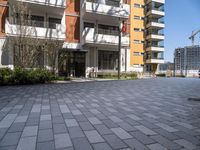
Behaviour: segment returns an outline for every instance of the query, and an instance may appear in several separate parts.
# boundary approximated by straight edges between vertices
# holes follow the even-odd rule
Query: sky
[[[164,29],[165,35],[165,60],[173,62],[173,55],[175,48],[187,46],[189,46],[193,43],[188,39],[190,36],[193,30],[197,30],[200,29],[200,0],[165,0],[165,31]],[[200,32],[196,37],[196,44],[200,44]]]

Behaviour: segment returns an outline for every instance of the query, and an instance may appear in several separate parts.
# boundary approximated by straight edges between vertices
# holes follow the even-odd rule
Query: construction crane
[[[188,38],[191,40],[192,40],[192,46],[194,46],[195,42],[195,37],[199,32],[200,34],[200,29],[196,31],[192,31],[192,35]]]

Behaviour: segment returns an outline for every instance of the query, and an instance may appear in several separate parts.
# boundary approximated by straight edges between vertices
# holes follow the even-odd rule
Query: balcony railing
[[[147,23],[146,21],[147,24],[153,22],[157,23],[161,23],[164,24],[165,23],[164,20],[154,19],[147,19]]]
[[[106,0],[103,2],[100,0],[87,0],[87,2],[98,3],[107,5],[112,6],[119,7],[120,6],[120,2],[119,1],[107,0]]]
[[[14,24],[23,26],[27,26],[38,27],[45,28],[56,29],[57,26],[62,25],[60,24],[51,22],[47,22],[34,20],[23,20],[11,18],[8,19],[10,24]]]
[[[112,35],[118,36],[119,35],[119,31],[115,30],[102,29],[98,28],[98,34]]]
[[[58,7],[65,8],[66,6],[66,0],[22,0],[25,2],[36,3],[37,4],[46,5]]]

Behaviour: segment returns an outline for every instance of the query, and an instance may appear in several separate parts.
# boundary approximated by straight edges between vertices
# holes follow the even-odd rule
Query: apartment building
[[[26,33],[22,35],[26,38],[32,39],[36,44],[39,39],[41,44],[40,49],[44,47],[47,40],[59,41],[62,46],[57,50],[62,51],[62,54],[58,56],[57,70],[60,75],[64,75],[80,77],[90,77],[93,72],[115,72],[118,70],[119,38],[119,27],[126,26],[126,32],[121,33],[121,58],[120,70],[123,72],[136,71],[141,72],[146,71],[151,72],[155,72],[159,63],[164,63],[163,57],[164,47],[163,43],[164,37],[163,30],[164,26],[163,18],[165,14],[163,9],[165,0],[79,0],[0,0],[0,10],[1,14],[0,19],[1,23],[0,32],[0,67],[8,67],[13,68],[16,64],[15,54],[18,48],[24,47],[24,45],[20,46],[17,41],[11,40],[15,37],[19,37],[21,32],[22,26]],[[11,8],[20,4],[22,2],[27,6],[28,10],[25,15],[27,24],[20,25],[19,10]],[[36,64],[50,69],[51,67],[48,60],[48,55],[44,51]]]
[[[163,30],[165,26],[164,22],[164,18],[165,14],[164,9],[165,0],[132,0],[131,3],[131,13],[130,18],[131,24],[130,35],[130,70],[134,71],[155,73],[158,69],[158,64],[160,64],[164,63],[164,32]]]
[[[84,76],[89,77],[90,73],[94,72],[117,71],[118,67],[118,48],[119,36],[118,27],[129,19],[130,11],[130,6],[127,0],[114,1],[110,0],[55,0],[0,0],[1,22],[1,62],[1,66],[13,68],[15,65],[15,55],[13,54],[15,51],[16,43],[10,42],[9,41],[12,37],[19,36],[21,31],[17,20],[18,12],[16,12],[13,18],[13,9],[7,9],[11,7],[11,5],[17,6],[17,3],[23,2],[28,8],[27,16],[30,15],[29,20],[31,23],[22,25],[26,26],[26,30],[30,30],[25,37],[40,39],[45,41],[46,39],[59,40],[62,44],[62,51],[63,55],[68,55],[65,59],[58,63],[58,70],[59,74],[62,74],[74,76]],[[121,39],[121,71],[128,71],[130,59],[129,50],[129,34],[123,33]],[[42,57],[39,64],[48,67],[47,55],[41,53]],[[34,21],[34,29],[32,29],[33,23]],[[129,29],[129,25],[127,24],[127,29]]]
[[[0,31],[0,67],[7,67],[12,68],[19,63],[24,64],[25,67],[29,68],[27,61],[26,56],[31,55],[31,52],[34,46],[38,44],[38,48],[42,52],[42,48],[44,47],[47,40],[51,40],[55,41],[56,40],[63,44],[66,38],[66,34],[65,14],[66,4],[65,0],[48,0],[50,1],[42,0],[0,0],[0,14],[1,12],[0,21],[0,26],[1,24]],[[45,67],[49,67],[49,65],[47,57],[47,53],[42,53],[41,53],[35,61],[34,59],[36,65],[34,67],[42,66]],[[16,57],[20,55],[20,59]]]
[[[177,75],[194,76],[198,76],[198,72],[200,68],[200,46],[198,45],[194,46],[187,46],[183,48],[179,48],[175,49],[174,54],[175,72]]]

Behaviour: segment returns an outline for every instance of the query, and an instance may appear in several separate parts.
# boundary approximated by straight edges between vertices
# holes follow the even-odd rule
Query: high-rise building
[[[131,13],[130,18],[131,26],[130,33],[131,31],[130,42],[130,69],[135,71],[144,72],[149,72],[154,73],[157,71],[158,65],[164,63],[163,52],[164,54],[164,34],[163,30],[165,26],[164,22],[164,18],[165,14],[164,9],[165,0],[132,0],[131,3]]]
[[[198,72],[200,68],[200,46],[196,45],[197,46],[188,46],[183,48],[179,48],[175,49],[174,54],[175,72],[177,75],[194,76],[198,76]]]
[[[126,29],[125,32],[121,33],[121,59],[120,69],[122,72],[135,71],[141,71],[155,72],[157,68],[157,64],[164,62],[163,57],[164,46],[163,43],[164,38],[163,31],[164,26],[163,18],[165,14],[164,11],[164,0],[79,0],[0,0],[0,55],[0,67],[8,67],[12,68],[17,65],[16,53],[19,54],[19,49],[25,48],[25,44],[20,44],[14,40],[17,36],[23,39],[33,39],[33,43],[26,41],[31,49],[35,43],[43,43],[39,48],[42,49],[45,47],[48,40],[51,40],[62,44],[61,53],[56,60],[58,60],[57,66],[57,70],[59,74],[81,77],[82,76],[88,77],[95,72],[117,72],[118,68],[119,42],[119,30],[122,26]],[[44,66],[50,68],[49,55],[44,51],[36,61],[35,65]],[[21,12],[24,8],[17,9],[12,6],[19,7],[22,2],[29,9],[22,11]],[[24,57],[21,62],[27,65]],[[26,56],[27,52],[23,51],[23,55]],[[20,20],[24,16],[23,22]],[[22,12],[25,14],[21,15]]]

